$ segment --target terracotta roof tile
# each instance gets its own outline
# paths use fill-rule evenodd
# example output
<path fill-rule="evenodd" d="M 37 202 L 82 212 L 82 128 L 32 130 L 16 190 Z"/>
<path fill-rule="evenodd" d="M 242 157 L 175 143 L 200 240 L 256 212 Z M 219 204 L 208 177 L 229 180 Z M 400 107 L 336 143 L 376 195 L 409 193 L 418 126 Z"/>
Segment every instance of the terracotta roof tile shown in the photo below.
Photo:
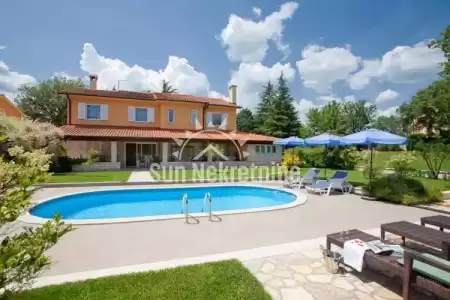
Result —
<path fill-rule="evenodd" d="M 99 90 L 79 88 L 72 88 L 64 92 L 64 94 L 72 95 L 81 95 L 103 97 L 120 98 L 155 101 L 160 100 L 171 101 L 184 102 L 207 103 L 210 105 L 225 106 L 240 108 L 236 105 L 223 99 L 203 97 L 196 96 L 183 94 L 173 93 L 160 93 L 142 92 L 126 91 L 122 90 L 118 91 L 108 90 Z"/>
<path fill-rule="evenodd" d="M 141 139 L 145 138 L 150 139 L 186 139 L 188 138 L 196 140 L 230 140 L 230 138 L 234 140 L 241 140 L 251 142 L 272 142 L 277 139 L 273 137 L 242 132 L 230 132 L 208 131 L 191 132 L 188 135 L 185 130 L 177 130 L 153 128 L 120 127 L 95 126 L 81 125 L 65 125 L 61 127 L 66 137 L 79 138 L 85 137 L 96 138 L 122 138 Z"/>

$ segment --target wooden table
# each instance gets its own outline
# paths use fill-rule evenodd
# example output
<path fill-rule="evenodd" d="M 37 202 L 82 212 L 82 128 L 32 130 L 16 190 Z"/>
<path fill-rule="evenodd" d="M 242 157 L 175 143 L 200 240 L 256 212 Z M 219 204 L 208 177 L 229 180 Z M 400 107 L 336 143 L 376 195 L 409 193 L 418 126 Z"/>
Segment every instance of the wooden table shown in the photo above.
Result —
<path fill-rule="evenodd" d="M 439 215 L 435 215 L 437 216 L 423 217 L 421 219 L 421 225 L 424 226 L 427 224 L 434 226 L 439 227 L 440 231 L 444 231 L 444 229 L 449 229 L 450 231 L 450 216 Z"/>
<path fill-rule="evenodd" d="M 441 249 L 441 256 L 446 259 L 450 261 L 450 233 L 441 231 L 427 227 L 404 221 L 397 222 L 387 223 L 381 225 L 381 239 L 384 240 L 385 238 L 385 233 L 388 232 L 401 236 L 404 246 L 406 238 L 407 238 L 425 245 Z"/>

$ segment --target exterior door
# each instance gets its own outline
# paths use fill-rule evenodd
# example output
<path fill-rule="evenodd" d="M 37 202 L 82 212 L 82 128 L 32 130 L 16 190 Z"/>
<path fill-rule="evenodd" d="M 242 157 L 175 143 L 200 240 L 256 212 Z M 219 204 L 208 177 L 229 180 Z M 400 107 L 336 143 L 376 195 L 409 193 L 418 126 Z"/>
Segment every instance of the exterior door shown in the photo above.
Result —
<path fill-rule="evenodd" d="M 136 156 L 137 150 L 136 148 L 137 144 L 133 143 L 126 143 L 126 166 L 129 167 L 136 167 Z"/>

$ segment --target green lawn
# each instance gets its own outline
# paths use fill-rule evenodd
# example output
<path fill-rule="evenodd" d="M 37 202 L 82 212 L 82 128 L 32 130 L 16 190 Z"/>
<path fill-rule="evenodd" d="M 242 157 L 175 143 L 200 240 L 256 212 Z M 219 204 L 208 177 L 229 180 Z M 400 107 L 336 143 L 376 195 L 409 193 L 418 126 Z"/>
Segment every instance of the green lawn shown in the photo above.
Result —
<path fill-rule="evenodd" d="M 131 172 L 129 171 L 98 171 L 94 172 L 76 172 L 59 174 L 55 174 L 50 177 L 48 183 L 64 183 L 85 182 L 96 182 L 119 181 L 124 181 L 128 180 Z"/>
<path fill-rule="evenodd" d="M 397 151 L 377 151 L 375 152 L 374 153 L 374 165 L 381 167 L 390 168 L 389 164 L 388 163 L 391 157 L 393 156 L 405 152 Z M 417 159 L 414 163 L 412 167 L 416 169 L 423 170 L 428 170 L 428 167 L 426 163 L 420 155 L 420 154 L 415 155 Z M 442 170 L 445 171 L 447 170 L 450 171 L 450 159 L 444 161 L 442 166 Z M 360 165 L 364 164 L 363 160 L 362 162 L 361 160 Z"/>
<path fill-rule="evenodd" d="M 271 298 L 264 290 L 255 277 L 239 262 L 234 260 L 175 268 L 159 271 L 109 277 L 36 289 L 23 292 L 14 296 L 9 300 L 47 300 L 51 299 L 66 300 L 119 300 L 140 299 L 177 300 L 190 300 L 194 299 L 203 300 L 233 300 L 237 299 L 254 300 L 270 300 Z"/>

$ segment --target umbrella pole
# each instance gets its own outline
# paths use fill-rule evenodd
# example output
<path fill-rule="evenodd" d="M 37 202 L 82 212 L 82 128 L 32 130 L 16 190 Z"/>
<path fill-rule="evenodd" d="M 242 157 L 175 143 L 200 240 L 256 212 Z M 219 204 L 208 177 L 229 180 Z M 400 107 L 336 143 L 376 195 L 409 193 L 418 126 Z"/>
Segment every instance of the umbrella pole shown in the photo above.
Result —
<path fill-rule="evenodd" d="M 369 178 L 369 196 L 372 197 L 372 183 L 373 165 L 373 146 L 374 145 L 370 144 L 370 163 L 369 167 L 370 171 Z"/>
<path fill-rule="evenodd" d="M 327 180 L 327 163 L 326 165 L 327 159 L 327 153 L 328 149 L 327 145 L 325 145 L 325 149 L 324 153 L 325 153 L 324 157 L 325 169 L 324 171 L 325 175 L 325 180 Z"/>

